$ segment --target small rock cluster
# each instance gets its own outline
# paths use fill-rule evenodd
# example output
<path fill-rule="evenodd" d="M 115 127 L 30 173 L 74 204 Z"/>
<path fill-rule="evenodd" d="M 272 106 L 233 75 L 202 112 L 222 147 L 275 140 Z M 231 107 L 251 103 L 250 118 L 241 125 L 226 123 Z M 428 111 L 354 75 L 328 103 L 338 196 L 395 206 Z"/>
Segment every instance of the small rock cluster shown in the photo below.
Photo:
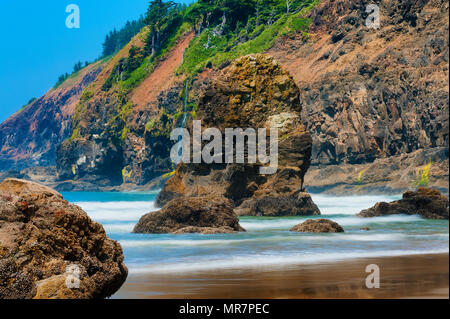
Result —
<path fill-rule="evenodd" d="M 428 188 L 418 188 L 418 191 L 408 191 L 404 193 L 402 199 L 388 203 L 384 202 L 380 202 L 371 208 L 363 210 L 356 216 L 365 217 L 371 217 L 398 214 L 403 214 L 412 215 L 417 214 L 424 218 L 431 219 L 449 219 L 449 201 L 447 197 L 441 194 L 439 190 Z"/>

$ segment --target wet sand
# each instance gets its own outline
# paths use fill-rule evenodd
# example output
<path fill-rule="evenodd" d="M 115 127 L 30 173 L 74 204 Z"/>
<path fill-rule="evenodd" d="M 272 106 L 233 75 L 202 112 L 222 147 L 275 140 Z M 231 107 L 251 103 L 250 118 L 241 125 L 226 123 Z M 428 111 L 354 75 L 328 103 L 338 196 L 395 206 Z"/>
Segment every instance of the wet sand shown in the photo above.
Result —
<path fill-rule="evenodd" d="M 251 298 L 449 298 L 449 253 L 443 254 L 415 255 L 406 256 L 356 259 L 331 263 L 325 263 L 301 265 L 294 265 L 287 267 L 252 269 L 214 270 L 195 273 L 191 272 L 183 274 L 136 274 L 130 273 L 126 282 L 113 298 L 184 298 L 188 299 Z M 368 264 L 375 264 L 379 266 L 380 272 L 380 288 L 367 289 L 365 282 L 368 275 L 365 271 Z"/>

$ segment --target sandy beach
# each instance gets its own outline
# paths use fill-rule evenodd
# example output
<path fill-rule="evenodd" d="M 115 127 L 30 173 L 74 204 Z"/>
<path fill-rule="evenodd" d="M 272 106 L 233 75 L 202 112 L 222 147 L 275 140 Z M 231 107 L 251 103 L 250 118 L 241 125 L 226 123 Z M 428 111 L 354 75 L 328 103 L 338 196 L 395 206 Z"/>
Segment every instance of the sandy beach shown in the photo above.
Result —
<path fill-rule="evenodd" d="M 213 270 L 201 273 L 169 274 L 136 274 L 130 273 L 126 283 L 112 298 L 180 298 L 197 299 L 220 298 L 449 298 L 449 254 L 437 254 L 415 255 L 392 257 L 356 259 L 331 263 L 325 263 L 302 265 L 293 265 L 288 267 L 267 269 L 241 269 Z M 377 264 L 380 269 L 380 288 L 366 289 L 365 281 L 368 274 L 364 271 L 368 264 Z"/>

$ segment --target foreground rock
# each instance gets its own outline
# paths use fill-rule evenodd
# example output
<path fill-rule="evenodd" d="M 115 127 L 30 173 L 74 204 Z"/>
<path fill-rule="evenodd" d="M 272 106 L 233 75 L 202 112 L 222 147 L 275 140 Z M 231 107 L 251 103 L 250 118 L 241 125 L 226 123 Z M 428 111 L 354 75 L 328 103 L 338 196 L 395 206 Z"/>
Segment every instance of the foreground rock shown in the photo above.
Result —
<path fill-rule="evenodd" d="M 337 223 L 327 219 L 308 219 L 308 220 L 291 228 L 290 231 L 297 232 L 310 232 L 321 233 L 332 232 L 330 233 L 344 232 L 344 229 Z"/>
<path fill-rule="evenodd" d="M 231 233 L 239 231 L 245 231 L 239 224 L 239 220 L 232 207 L 229 201 L 223 198 L 205 197 L 195 197 L 191 198 L 177 198 L 171 201 L 162 209 L 156 212 L 152 212 L 142 216 L 132 232 L 139 233 L 201 233 L 206 234 L 227 233 Z"/>
<path fill-rule="evenodd" d="M 6 179 L 0 185 L 0 298 L 104 298 L 113 294 L 121 287 L 127 276 L 127 269 L 123 262 L 124 257 L 120 244 L 106 237 L 103 227 L 99 223 L 93 222 L 81 208 L 64 200 L 60 194 L 49 188 L 32 182 L 16 179 Z"/>
<path fill-rule="evenodd" d="M 449 219 L 449 201 L 447 197 L 441 194 L 438 190 L 427 188 L 418 188 L 417 192 L 409 191 L 404 193 L 402 199 L 390 203 L 382 202 L 377 203 L 374 207 L 364 210 L 357 214 L 357 216 L 366 217 L 371 217 L 395 214 L 406 214 L 410 215 L 417 214 L 424 218 L 433 219 Z"/>
<path fill-rule="evenodd" d="M 202 129 L 217 128 L 224 137 L 225 128 L 254 128 L 278 128 L 278 163 L 276 173 L 264 175 L 260 173 L 261 164 L 249 164 L 246 157 L 245 164 L 230 163 L 226 164 L 215 163 L 209 164 L 179 164 L 173 177 L 167 181 L 157 198 L 157 204 L 161 207 L 175 197 L 220 196 L 230 200 L 238 215 L 284 216 L 301 215 L 318 215 L 320 211 L 303 188 L 303 178 L 310 164 L 311 147 L 312 143 L 311 137 L 302 124 L 300 113 L 301 109 L 300 92 L 291 76 L 272 57 L 261 54 L 245 56 L 236 60 L 209 84 L 199 99 L 196 119 L 202 121 Z M 192 122 L 188 127 L 189 132 L 193 132 Z"/>

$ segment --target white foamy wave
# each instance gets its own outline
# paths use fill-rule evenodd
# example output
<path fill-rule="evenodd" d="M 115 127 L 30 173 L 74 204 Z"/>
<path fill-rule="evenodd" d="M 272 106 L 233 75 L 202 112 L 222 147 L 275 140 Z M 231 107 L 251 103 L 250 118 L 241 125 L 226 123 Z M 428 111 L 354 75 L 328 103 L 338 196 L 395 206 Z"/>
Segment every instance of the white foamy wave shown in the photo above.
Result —
<path fill-rule="evenodd" d="M 148 247 L 157 246 L 172 246 L 176 247 L 195 246 L 219 246 L 230 245 L 253 242 L 261 243 L 262 242 L 272 243 L 270 244 L 297 241 L 302 242 L 333 241 L 337 239 L 339 240 L 354 241 L 396 241 L 405 239 L 407 235 L 401 234 L 347 234 L 343 233 L 333 234 L 325 234 L 321 236 L 315 235 L 311 235 L 311 233 L 300 233 L 287 236 L 278 236 L 262 237 L 239 239 L 213 239 L 191 240 L 174 240 L 170 239 L 164 240 L 121 240 L 120 243 L 124 248 Z"/>
<path fill-rule="evenodd" d="M 253 239 L 248 240 L 244 239 L 242 240 L 121 240 L 120 243 L 123 247 L 129 248 L 134 247 L 140 247 L 163 246 L 182 246 L 180 247 L 189 246 L 206 246 L 234 244 L 249 241 L 253 241 Z"/>
<path fill-rule="evenodd" d="M 291 218 L 281 218 L 266 220 L 241 220 L 239 224 L 247 230 L 266 230 L 270 229 L 283 230 L 287 230 L 296 225 L 303 222 L 307 219 L 312 219 L 325 218 L 322 216 L 305 216 L 307 217 Z M 423 220 L 421 217 L 414 215 L 393 215 L 387 216 L 366 218 L 354 216 L 355 217 L 341 217 L 329 218 L 332 220 L 343 226 L 352 226 L 365 225 L 375 223 L 381 223 L 404 222 L 406 223 Z"/>
<path fill-rule="evenodd" d="M 135 223 L 125 223 L 121 224 L 103 224 L 103 226 L 106 232 L 109 233 L 131 233 L 135 225 Z"/>
<path fill-rule="evenodd" d="M 406 255 L 448 253 L 448 248 L 444 249 L 430 250 L 419 251 L 421 250 L 412 250 L 408 251 L 402 250 L 391 250 L 366 252 L 344 253 L 330 253 L 308 254 L 301 254 L 285 256 L 281 255 L 263 255 L 241 256 L 230 257 L 226 259 L 205 259 L 201 261 L 192 261 L 151 265 L 145 267 L 132 264 L 128 265 L 130 273 L 138 274 L 141 273 L 183 273 L 223 269 L 261 268 L 264 267 L 277 268 L 290 265 L 294 265 L 335 262 L 352 259 L 376 257 L 402 256 Z"/>
<path fill-rule="evenodd" d="M 374 195 L 366 196 L 333 196 L 317 194 L 310 194 L 314 202 L 319 208 L 322 215 L 340 214 L 353 215 L 360 212 L 361 210 L 366 209 L 373 206 L 378 202 L 389 202 L 401 198 L 401 195 L 393 196 Z"/>
<path fill-rule="evenodd" d="M 387 223 L 407 223 L 420 221 L 424 219 L 417 215 L 389 215 L 391 216 L 367 217 L 340 217 L 332 218 L 332 220 L 336 222 L 342 226 L 352 226 L 372 224 Z"/>
<path fill-rule="evenodd" d="M 424 238 L 427 239 L 433 238 L 442 239 L 449 239 L 449 235 L 448 233 L 444 234 L 445 233 L 437 233 L 435 234 L 425 234 L 421 235 L 417 234 L 411 235 L 408 236 L 420 239 Z"/>
<path fill-rule="evenodd" d="M 118 202 L 75 202 L 75 204 L 81 207 L 94 220 L 103 222 L 108 221 L 138 221 L 141 216 L 149 212 L 157 210 L 154 205 L 154 201 L 138 201 L 134 202 L 126 201 Z"/>
<path fill-rule="evenodd" d="M 294 219 L 288 218 L 290 219 L 281 219 L 283 218 L 278 219 L 264 220 L 240 220 L 240 224 L 244 229 L 249 230 L 257 230 L 274 229 L 278 229 L 282 230 L 285 229 L 289 229 L 298 224 L 305 221 L 307 219 L 303 217 L 303 218 Z"/>
<path fill-rule="evenodd" d="M 406 239 L 407 235 L 401 234 L 354 234 L 336 233 L 331 234 L 327 234 L 326 236 L 308 236 L 307 239 L 312 241 L 327 240 L 337 240 L 342 241 L 340 240 L 353 241 L 366 241 L 370 242 L 375 241 L 397 241 Z"/>

